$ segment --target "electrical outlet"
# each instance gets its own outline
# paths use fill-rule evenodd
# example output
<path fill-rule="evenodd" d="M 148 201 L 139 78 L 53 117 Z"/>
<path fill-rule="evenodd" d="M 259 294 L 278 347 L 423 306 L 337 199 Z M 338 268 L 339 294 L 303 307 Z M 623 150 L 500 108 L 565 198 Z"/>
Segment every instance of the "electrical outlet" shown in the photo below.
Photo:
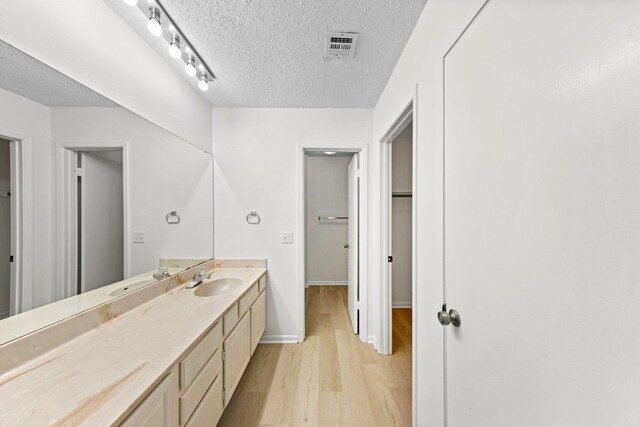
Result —
<path fill-rule="evenodd" d="M 293 233 L 291 232 L 284 232 L 286 233 L 282 233 L 282 243 L 293 243 Z"/>
<path fill-rule="evenodd" d="M 133 232 L 133 243 L 144 243 L 144 232 Z"/>

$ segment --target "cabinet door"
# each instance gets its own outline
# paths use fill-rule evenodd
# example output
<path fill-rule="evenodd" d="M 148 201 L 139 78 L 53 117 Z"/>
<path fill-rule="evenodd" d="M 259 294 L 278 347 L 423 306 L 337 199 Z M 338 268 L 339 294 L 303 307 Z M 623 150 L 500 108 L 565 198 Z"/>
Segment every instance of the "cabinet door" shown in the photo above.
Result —
<path fill-rule="evenodd" d="M 121 425 L 127 427 L 133 426 L 140 427 L 172 427 L 178 424 L 177 398 L 178 386 L 178 377 L 175 369 L 161 382 L 129 416 Z"/>
<path fill-rule="evenodd" d="M 264 332 L 265 328 L 265 293 L 263 291 L 251 308 L 251 354 L 253 354 Z"/>
<path fill-rule="evenodd" d="M 250 316 L 247 312 L 224 342 L 224 362 L 223 367 L 225 398 L 225 407 L 230 399 L 249 361 L 251 354 Z"/>

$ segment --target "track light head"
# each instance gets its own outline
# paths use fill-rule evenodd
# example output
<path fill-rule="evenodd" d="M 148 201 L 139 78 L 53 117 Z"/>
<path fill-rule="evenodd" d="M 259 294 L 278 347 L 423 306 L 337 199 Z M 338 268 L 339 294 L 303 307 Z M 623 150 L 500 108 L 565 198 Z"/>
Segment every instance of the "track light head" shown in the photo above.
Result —
<path fill-rule="evenodd" d="M 161 13 L 159 9 L 154 6 L 149 6 L 149 19 L 147 23 L 147 27 L 151 34 L 155 36 L 158 36 L 162 35 L 163 29 L 161 23 Z"/>
<path fill-rule="evenodd" d="M 200 80 L 198 84 L 199 89 L 203 91 L 207 91 L 208 89 L 208 80 L 206 72 L 203 72 L 200 77 Z"/>
<path fill-rule="evenodd" d="M 182 52 L 180 46 L 180 39 L 179 35 L 175 34 L 172 34 L 171 43 L 170 41 L 169 49 L 169 53 L 172 57 L 177 59 L 181 57 L 182 56 Z"/>
<path fill-rule="evenodd" d="M 191 77 L 195 76 L 196 74 L 195 60 L 193 56 L 194 55 L 189 55 L 187 61 L 185 69 L 186 74 Z"/>

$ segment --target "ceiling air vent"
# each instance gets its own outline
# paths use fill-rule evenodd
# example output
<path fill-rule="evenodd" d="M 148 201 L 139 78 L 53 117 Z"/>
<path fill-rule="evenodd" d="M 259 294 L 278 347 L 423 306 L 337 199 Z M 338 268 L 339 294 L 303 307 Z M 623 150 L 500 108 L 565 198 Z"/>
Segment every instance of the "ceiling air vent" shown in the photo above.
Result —
<path fill-rule="evenodd" d="M 325 46 L 325 57 L 330 58 L 350 58 L 354 56 L 358 34 L 356 33 L 329 33 L 326 35 Z"/>

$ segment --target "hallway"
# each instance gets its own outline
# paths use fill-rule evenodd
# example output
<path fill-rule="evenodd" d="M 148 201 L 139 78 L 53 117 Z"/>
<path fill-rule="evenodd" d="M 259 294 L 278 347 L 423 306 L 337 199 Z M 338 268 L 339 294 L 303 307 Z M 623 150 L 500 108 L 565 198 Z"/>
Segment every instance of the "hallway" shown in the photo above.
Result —
<path fill-rule="evenodd" d="M 411 309 L 393 309 L 393 356 L 379 356 L 372 346 L 361 342 L 352 332 L 347 311 L 347 286 L 314 286 L 306 289 L 306 340 L 300 344 L 282 344 L 259 345 L 242 379 L 220 421 L 218 426 L 267 426 L 271 425 L 358 426 L 411 426 Z"/>

